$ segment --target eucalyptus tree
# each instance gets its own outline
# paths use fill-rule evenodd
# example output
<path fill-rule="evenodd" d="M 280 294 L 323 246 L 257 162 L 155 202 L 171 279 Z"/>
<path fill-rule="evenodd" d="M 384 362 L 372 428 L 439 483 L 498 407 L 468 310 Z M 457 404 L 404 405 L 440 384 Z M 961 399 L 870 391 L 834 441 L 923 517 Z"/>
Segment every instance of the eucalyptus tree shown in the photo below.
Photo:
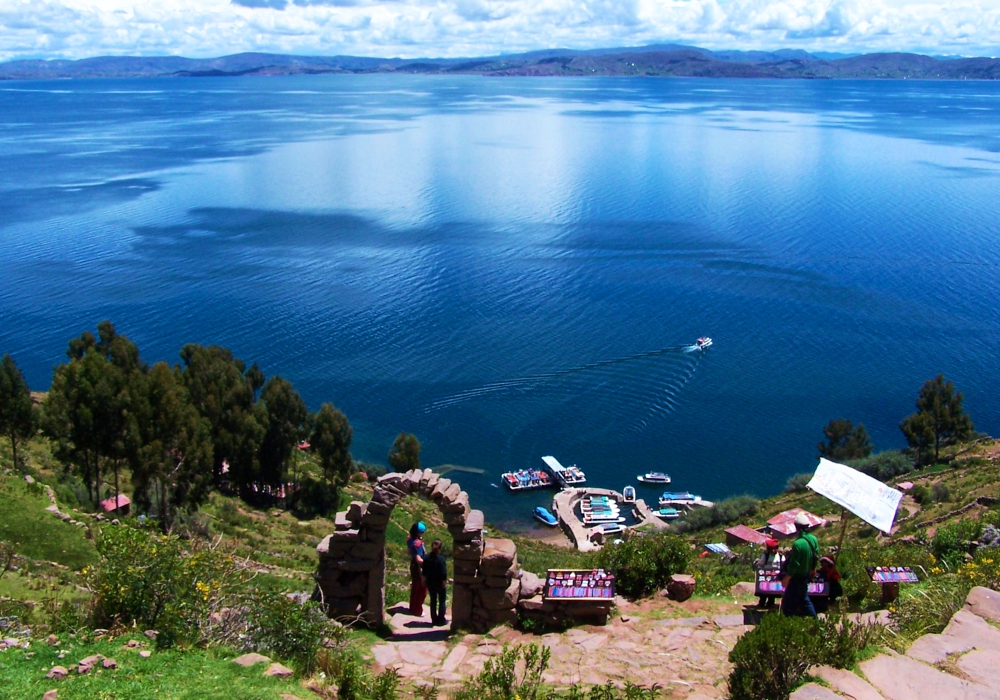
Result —
<path fill-rule="evenodd" d="M 292 456 L 297 446 L 307 435 L 308 412 L 304 402 L 291 383 L 279 376 L 275 376 L 266 382 L 261 391 L 260 402 L 266 409 L 266 428 L 260 448 L 259 459 L 260 468 L 259 477 L 261 485 L 275 488 L 284 483 Z"/>
<path fill-rule="evenodd" d="M 19 465 L 18 448 L 21 443 L 32 438 L 37 430 L 37 419 L 28 385 L 21 371 L 8 353 L 0 361 L 0 434 L 5 435 L 11 442 L 13 463 L 16 469 Z"/>
<path fill-rule="evenodd" d="M 826 441 L 818 443 L 817 449 L 820 457 L 841 461 L 864 458 L 870 455 L 874 449 L 864 425 L 858 423 L 856 427 L 850 419 L 833 419 L 823 429 Z"/>
<path fill-rule="evenodd" d="M 397 472 L 402 472 L 420 468 L 420 456 L 421 445 L 415 435 L 401 432 L 395 440 L 388 455 L 388 461 L 393 470 Z"/>
<path fill-rule="evenodd" d="M 113 471 L 116 497 L 120 494 L 119 472 L 127 456 L 128 445 L 135 437 L 129 433 L 136 427 L 131 412 L 133 400 L 132 383 L 139 381 L 146 370 L 140 359 L 137 346 L 125 336 L 118 334 L 109 320 L 98 325 L 98 338 L 87 332 L 70 341 L 67 351 L 68 362 L 56 368 L 51 388 L 42 408 L 42 429 L 53 442 L 55 456 L 71 469 L 77 472 L 86 485 L 92 503 L 97 504 L 101 500 L 102 473 Z"/>
<path fill-rule="evenodd" d="M 353 467 L 353 459 L 350 453 L 350 447 L 353 435 L 353 431 L 345 415 L 329 403 L 324 403 L 312 421 L 313 425 L 309 441 L 311 451 L 318 454 L 325 478 L 332 486 L 339 487 L 347 483 Z"/>
<path fill-rule="evenodd" d="M 191 403 L 180 368 L 161 362 L 153 366 L 133 388 L 134 393 L 133 416 L 135 424 L 129 455 L 136 506 L 144 510 L 155 509 L 164 531 L 169 532 L 180 510 L 195 510 L 208 497 L 212 484 L 213 447 L 210 434 L 210 424 Z"/>

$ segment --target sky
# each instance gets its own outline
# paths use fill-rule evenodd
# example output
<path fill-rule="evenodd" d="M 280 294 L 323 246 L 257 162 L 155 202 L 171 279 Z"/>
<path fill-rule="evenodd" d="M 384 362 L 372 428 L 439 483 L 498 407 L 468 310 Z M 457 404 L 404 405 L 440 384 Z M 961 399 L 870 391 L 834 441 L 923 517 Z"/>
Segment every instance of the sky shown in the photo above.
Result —
<path fill-rule="evenodd" d="M 852 53 L 908 51 L 941 55 L 1000 56 L 1000 0 L 699 0 L 146 0 L 0 0 L 0 60 L 27 58 L 81 58 L 105 55 L 174 55 L 210 57 L 248 51 L 327 55 L 426 57 L 482 56 L 558 47 L 582 49 L 680 42 L 715 49 L 766 49 L 791 48 Z"/>

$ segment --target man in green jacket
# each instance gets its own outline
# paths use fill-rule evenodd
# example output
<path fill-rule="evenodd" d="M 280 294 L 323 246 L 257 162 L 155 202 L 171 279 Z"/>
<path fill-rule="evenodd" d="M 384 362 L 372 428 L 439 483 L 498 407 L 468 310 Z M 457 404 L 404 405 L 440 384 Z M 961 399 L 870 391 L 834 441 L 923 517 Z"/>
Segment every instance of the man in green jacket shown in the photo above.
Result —
<path fill-rule="evenodd" d="M 789 616 L 802 616 L 807 615 L 815 618 L 816 614 L 813 604 L 808 594 L 808 582 L 815 572 L 819 559 L 819 546 L 816 537 L 808 532 L 810 521 L 803 512 L 795 517 L 795 525 L 798 535 L 792 546 L 791 551 L 786 561 L 784 583 L 785 591 L 782 603 L 782 614 Z"/>

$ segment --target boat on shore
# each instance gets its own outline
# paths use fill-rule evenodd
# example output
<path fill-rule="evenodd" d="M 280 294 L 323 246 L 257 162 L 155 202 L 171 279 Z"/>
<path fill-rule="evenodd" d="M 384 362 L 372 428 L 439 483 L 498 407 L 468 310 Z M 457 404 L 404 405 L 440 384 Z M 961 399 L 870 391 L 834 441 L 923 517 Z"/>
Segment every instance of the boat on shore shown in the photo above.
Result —
<path fill-rule="evenodd" d="M 701 337 L 697 339 L 696 344 L 697 349 L 703 350 L 713 345 L 713 340 L 709 337 Z"/>
<path fill-rule="evenodd" d="M 567 467 L 563 466 L 554 456 L 543 456 L 542 459 L 545 464 L 548 471 L 557 484 L 563 488 L 580 486 L 586 483 L 586 478 L 584 472 L 574 465 Z"/>
<path fill-rule="evenodd" d="M 502 482 L 510 491 L 517 491 L 551 487 L 554 483 L 550 475 L 546 471 L 531 468 L 505 473 L 501 475 Z"/>
<path fill-rule="evenodd" d="M 534 509 L 533 516 L 536 520 L 549 527 L 554 527 L 558 526 L 558 520 L 549 510 L 542 506 L 539 506 Z"/>
<path fill-rule="evenodd" d="M 642 483 L 655 485 L 660 484 L 665 485 L 671 483 L 672 479 L 668 474 L 661 472 L 649 472 L 644 475 L 638 476 L 637 480 Z"/>

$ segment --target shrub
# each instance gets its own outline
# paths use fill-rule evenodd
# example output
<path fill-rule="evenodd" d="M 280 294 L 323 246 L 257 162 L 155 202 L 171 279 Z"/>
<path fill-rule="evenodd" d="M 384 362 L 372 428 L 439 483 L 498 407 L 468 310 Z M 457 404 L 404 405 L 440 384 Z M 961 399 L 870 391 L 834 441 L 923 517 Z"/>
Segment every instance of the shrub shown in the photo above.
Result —
<path fill-rule="evenodd" d="M 269 653 L 289 661 L 305 674 L 311 672 L 315 666 L 317 653 L 327 632 L 331 628 L 330 622 L 318 604 L 311 602 L 301 604 L 278 592 L 253 588 L 240 600 L 243 620 L 242 630 L 238 638 L 243 640 L 242 645 L 246 650 Z"/>
<path fill-rule="evenodd" d="M 317 657 L 317 666 L 324 676 L 336 686 L 337 693 L 336 697 L 340 700 L 396 700 L 399 696 L 400 677 L 395 669 L 391 668 L 374 677 L 369 670 L 365 668 L 356 656 L 346 649 L 332 651 L 323 649 Z M 436 684 L 434 692 L 427 697 L 436 697 Z"/>
<path fill-rule="evenodd" d="M 1000 589 L 1000 547 L 981 547 L 976 553 L 973 560 L 962 565 L 958 571 L 958 575 L 968 588 L 980 586 L 996 590 Z"/>
<path fill-rule="evenodd" d="M 785 488 L 785 493 L 795 493 L 807 491 L 807 484 L 811 479 L 813 475 L 812 473 L 800 473 L 792 476 L 787 480 Z"/>
<path fill-rule="evenodd" d="M 581 686 L 572 686 L 566 700 L 654 700 L 660 696 L 661 689 L 658 684 L 648 687 L 633 684 L 627 681 L 623 688 L 619 688 L 609 681 L 604 685 L 592 686 L 589 691 Z"/>
<path fill-rule="evenodd" d="M 900 650 L 904 650 L 913 641 L 926 634 L 939 633 L 945 628 L 955 613 L 962 608 L 970 586 L 958 576 L 949 575 L 931 579 L 924 588 L 907 587 L 900 598 L 889 606 L 890 614 L 890 630 L 892 634 L 887 641 Z"/>
<path fill-rule="evenodd" d="M 936 482 L 931 489 L 931 496 L 934 502 L 945 502 L 951 499 L 950 491 L 946 485 L 941 482 Z"/>
<path fill-rule="evenodd" d="M 302 481 L 299 486 L 289 497 L 286 504 L 287 508 L 299 519 L 308 519 L 325 516 L 332 511 L 336 510 L 339 496 L 337 487 L 326 481 L 306 478 Z"/>
<path fill-rule="evenodd" d="M 664 587 L 672 574 L 685 572 L 690 560 L 690 548 L 681 538 L 662 532 L 645 535 L 632 535 L 619 544 L 605 547 L 595 556 L 595 566 L 615 573 L 618 593 L 631 597 L 642 597 Z"/>
<path fill-rule="evenodd" d="M 971 542 L 977 540 L 982 530 L 982 524 L 980 520 L 962 519 L 955 522 L 949 523 L 938 528 L 931 543 L 931 550 L 935 557 L 943 562 L 954 572 L 962 563 L 971 546 Z"/>
<path fill-rule="evenodd" d="M 486 660 L 483 670 L 474 678 L 468 679 L 454 696 L 455 700 L 528 700 L 540 700 L 545 697 L 542 686 L 542 677 L 550 661 L 551 651 L 548 647 L 535 645 L 518 645 L 511 647 L 505 644 L 499 654 Z"/>
<path fill-rule="evenodd" d="M 923 505 L 928 504 L 931 500 L 931 495 L 929 490 L 925 486 L 918 484 L 911 489 L 910 494 L 912 497 L 918 504 Z"/>
<path fill-rule="evenodd" d="M 820 655 L 820 642 L 817 623 L 811 618 L 787 617 L 781 614 L 766 614 L 758 626 L 740 638 L 728 656 L 733 668 L 729 677 L 730 700 L 786 700 L 793 689 L 801 683 L 807 671 Z"/>
<path fill-rule="evenodd" d="M 860 459 L 850 460 L 846 463 L 852 467 L 879 480 L 884 481 L 900 475 L 906 474 L 914 470 L 915 464 L 912 459 L 902 452 L 898 451 L 886 451 Z"/>

